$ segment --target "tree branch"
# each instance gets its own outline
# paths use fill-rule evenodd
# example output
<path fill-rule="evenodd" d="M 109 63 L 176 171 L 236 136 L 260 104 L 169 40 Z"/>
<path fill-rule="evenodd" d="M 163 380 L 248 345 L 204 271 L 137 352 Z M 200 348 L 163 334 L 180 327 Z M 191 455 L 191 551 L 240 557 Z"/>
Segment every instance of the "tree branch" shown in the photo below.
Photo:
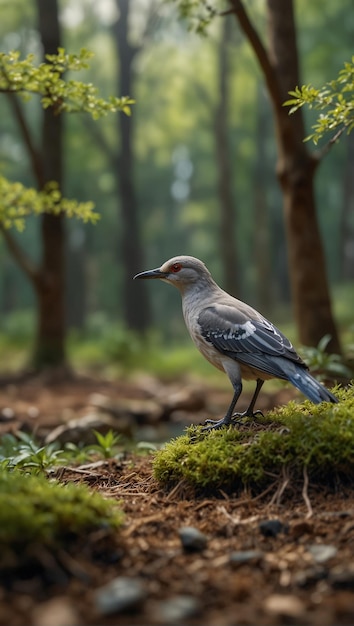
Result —
<path fill-rule="evenodd" d="M 319 162 L 328 154 L 334 145 L 338 140 L 347 128 L 344 126 L 338 130 L 335 134 L 325 145 L 322 149 L 315 152 L 314 155 L 315 159 Z"/>
<path fill-rule="evenodd" d="M 16 94 L 12 93 L 7 93 L 10 102 L 15 116 L 19 126 L 30 157 L 33 172 L 39 189 L 44 188 L 45 181 L 41 158 L 39 153 L 34 144 L 27 122 Z"/>
<path fill-rule="evenodd" d="M 0 230 L 3 235 L 8 248 L 18 265 L 31 282 L 36 286 L 38 284 L 40 277 L 40 273 L 32 262 L 19 245 L 16 240 L 11 234 L 8 229 L 4 228 L 5 227 L 0 223 Z"/>
<path fill-rule="evenodd" d="M 278 111 L 284 113 L 282 106 L 282 100 L 278 84 L 273 66 L 268 53 L 261 40 L 258 33 L 251 22 L 247 13 L 241 0 L 229 0 L 230 4 L 232 8 L 232 12 L 236 17 L 243 32 L 253 49 L 260 66 L 263 72 L 265 79 L 273 104 Z"/>

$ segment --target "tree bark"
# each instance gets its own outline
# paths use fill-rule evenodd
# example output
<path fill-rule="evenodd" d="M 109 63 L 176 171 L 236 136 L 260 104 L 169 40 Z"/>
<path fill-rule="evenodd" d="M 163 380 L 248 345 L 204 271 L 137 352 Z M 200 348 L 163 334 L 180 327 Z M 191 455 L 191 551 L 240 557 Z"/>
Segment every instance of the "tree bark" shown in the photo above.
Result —
<path fill-rule="evenodd" d="M 266 162 L 267 158 L 266 151 L 267 127 L 268 109 L 265 102 L 265 95 L 263 85 L 259 84 L 257 88 L 258 95 L 257 102 L 256 137 L 256 152 L 254 170 L 254 182 L 253 186 L 254 192 L 253 205 L 254 229 L 252 245 L 254 252 L 254 258 L 256 266 L 257 296 L 258 306 L 264 314 L 270 314 L 272 307 L 272 303 L 274 292 L 272 281 L 268 280 L 271 275 L 270 242 L 270 227 L 267 200 L 267 186 L 266 182 L 267 176 L 267 171 Z"/>
<path fill-rule="evenodd" d="M 42 259 L 35 284 L 38 304 L 38 322 L 34 355 L 34 364 L 37 370 L 50 366 L 66 366 L 65 341 L 65 302 L 64 255 L 65 235 L 64 216 L 44 214 L 41 218 Z M 42 159 L 43 182 L 56 181 L 61 189 L 62 181 L 62 129 L 63 119 L 61 115 L 55 116 L 51 109 L 43 110 L 42 143 L 41 149 Z M 39 30 L 43 47 L 43 55 L 56 53 L 61 44 L 57 0 L 37 0 Z"/>
<path fill-rule="evenodd" d="M 136 285 L 131 278 L 144 267 L 142 239 L 140 229 L 137 198 L 134 180 L 133 125 L 133 117 L 121 113 L 118 117 L 118 128 L 120 139 L 120 149 L 116 165 L 119 184 L 122 222 L 121 257 L 123 284 L 122 294 L 124 319 L 127 326 L 139 332 L 144 332 L 149 328 L 151 321 L 150 303 L 146 285 Z M 125 95 L 133 96 L 134 77 L 133 66 L 134 58 L 139 49 L 132 46 L 128 38 L 128 25 L 130 9 L 130 0 L 116 0 L 119 13 L 119 17 L 114 26 L 115 39 L 119 61 L 118 84 L 118 93 Z"/>
<path fill-rule="evenodd" d="M 352 133 L 346 138 L 347 150 L 347 157 L 345 163 L 343 186 L 343 199 L 341 217 L 340 242 L 339 246 L 340 254 L 340 266 L 341 278 L 344 280 L 353 280 L 354 276 L 354 179 L 353 174 L 354 152 L 354 133 Z"/>
<path fill-rule="evenodd" d="M 257 57 L 264 75 L 273 108 L 278 148 L 277 172 L 284 198 L 284 213 L 289 255 L 289 270 L 295 318 L 301 343 L 315 346 L 326 333 L 332 336 L 327 348 L 333 352 L 341 352 L 338 334 L 332 313 L 330 297 L 326 273 L 324 253 L 319 230 L 314 197 L 314 175 L 319 161 L 308 153 L 303 140 L 305 135 L 302 111 L 290 116 L 283 103 L 288 97 L 288 92 L 300 83 L 294 14 L 292 0 L 267 0 L 267 7 L 270 50 L 268 55 L 240 0 L 229 0 L 232 8 Z"/>
<path fill-rule="evenodd" d="M 232 30 L 231 20 L 224 20 L 221 35 L 219 46 L 218 71 L 218 89 L 219 99 L 215 113 L 214 131 L 215 139 L 216 160 L 218 175 L 218 195 L 220 206 L 220 224 L 219 247 L 223 270 L 225 290 L 236 296 L 240 294 L 239 265 L 237 255 L 237 247 L 235 233 L 236 209 L 232 189 L 232 170 L 229 140 L 228 114 L 229 104 L 229 48 Z"/>

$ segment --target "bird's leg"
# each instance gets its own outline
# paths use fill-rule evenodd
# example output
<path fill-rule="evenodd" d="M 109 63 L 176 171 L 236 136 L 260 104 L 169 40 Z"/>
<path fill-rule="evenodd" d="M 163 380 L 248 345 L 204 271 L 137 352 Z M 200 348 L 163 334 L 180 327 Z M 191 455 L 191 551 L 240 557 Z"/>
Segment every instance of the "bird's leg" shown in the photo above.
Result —
<path fill-rule="evenodd" d="M 260 411 L 254 411 L 255 404 L 259 394 L 264 382 L 265 381 L 261 379 L 257 379 L 256 388 L 254 394 L 248 407 L 243 413 L 235 413 L 231 416 L 234 418 L 235 417 L 239 418 L 248 417 L 254 418 L 258 415 L 263 416 L 262 412 Z M 233 421 L 237 421 L 239 420 L 235 420 Z"/>
<path fill-rule="evenodd" d="M 234 395 L 230 405 L 227 412 L 223 418 L 219 420 L 215 420 L 207 419 L 204 424 L 205 424 L 202 430 L 203 431 L 218 429 L 222 427 L 227 426 L 231 423 L 233 412 L 238 399 L 240 397 L 242 390 L 242 382 L 238 382 L 234 384 Z"/>

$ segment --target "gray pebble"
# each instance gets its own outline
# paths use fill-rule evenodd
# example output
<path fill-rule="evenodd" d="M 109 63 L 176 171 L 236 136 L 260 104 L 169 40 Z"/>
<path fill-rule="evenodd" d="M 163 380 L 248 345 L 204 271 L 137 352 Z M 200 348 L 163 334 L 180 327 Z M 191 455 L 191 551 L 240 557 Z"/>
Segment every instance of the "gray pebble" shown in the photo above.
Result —
<path fill-rule="evenodd" d="M 157 607 L 156 614 L 157 620 L 165 624 L 169 624 L 178 622 L 182 622 L 196 616 L 200 613 L 201 609 L 200 603 L 198 599 L 192 596 L 186 595 L 179 595 L 159 603 Z"/>
<path fill-rule="evenodd" d="M 146 590 L 141 580 L 137 578 L 122 577 L 118 577 L 96 591 L 95 598 L 95 602 L 96 608 L 101 614 L 106 615 L 123 612 L 132 612 L 138 609 L 146 597 Z"/>
<path fill-rule="evenodd" d="M 298 586 L 302 588 L 307 588 L 315 584 L 321 580 L 325 580 L 328 576 L 328 572 L 326 568 L 317 564 L 315 567 L 307 568 L 299 571 L 295 573 L 294 578 L 294 583 Z"/>
<path fill-rule="evenodd" d="M 329 581 L 331 585 L 334 589 L 340 589 L 354 591 L 354 567 L 352 564 L 348 566 L 338 566 L 332 569 L 329 576 Z"/>
<path fill-rule="evenodd" d="M 185 551 L 190 552 L 195 552 L 202 551 L 206 547 L 207 543 L 207 537 L 200 531 L 194 527 L 185 526 L 180 528 L 178 532 L 183 547 Z"/>
<path fill-rule="evenodd" d="M 318 544 L 314 544 L 307 547 L 308 550 L 311 554 L 317 563 L 324 563 L 333 557 L 337 554 L 337 548 L 332 545 Z"/>
<path fill-rule="evenodd" d="M 234 565 L 240 565 L 245 564 L 250 562 L 254 563 L 258 562 L 262 559 L 263 555 L 262 551 L 254 550 L 247 550 L 243 551 L 235 551 L 230 554 L 230 563 Z"/>
<path fill-rule="evenodd" d="M 275 537 L 281 532 L 287 532 L 287 526 L 283 524 L 280 520 L 276 519 L 271 519 L 269 520 L 265 520 L 259 523 L 259 528 L 262 534 L 266 537 Z"/>

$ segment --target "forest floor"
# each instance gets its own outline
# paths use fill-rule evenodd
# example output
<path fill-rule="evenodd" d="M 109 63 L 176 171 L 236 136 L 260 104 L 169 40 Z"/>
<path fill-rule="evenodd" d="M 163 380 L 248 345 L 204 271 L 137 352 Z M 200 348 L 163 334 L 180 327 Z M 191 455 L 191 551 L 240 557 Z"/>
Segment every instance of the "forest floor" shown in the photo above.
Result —
<path fill-rule="evenodd" d="M 80 545 L 63 551 L 59 560 L 38 548 L 38 562 L 35 568 L 21 568 L 21 553 L 14 567 L 15 574 L 0 571 L 2 585 L 0 589 L 0 624 L 4 626 L 46 626 L 178 624 L 228 626 L 239 624 L 262 625 L 304 624 L 323 626 L 354 623 L 354 489 L 338 485 L 336 490 L 308 486 L 308 502 L 302 495 L 302 486 L 288 484 L 283 496 L 275 488 L 256 495 L 245 492 L 231 495 L 221 492 L 208 497 L 196 496 L 181 484 L 167 492 L 155 481 L 152 471 L 153 456 L 129 452 L 123 457 L 75 467 L 60 467 L 55 476 L 63 482 L 84 482 L 105 496 L 118 500 L 125 514 L 124 527 L 113 536 L 97 533 L 83 537 Z M 44 379 L 4 385 L 0 389 L 0 433 L 22 430 L 35 431 L 40 438 L 48 437 L 55 427 L 84 416 L 105 397 L 115 408 L 110 411 L 119 421 L 122 415 L 118 409 L 119 401 L 149 401 L 149 425 L 144 424 L 140 405 L 140 434 L 162 437 L 166 432 L 166 422 L 161 433 L 155 411 L 151 411 L 151 399 L 159 397 L 166 415 L 166 398 L 175 394 L 175 411 L 167 417 L 173 425 L 173 431 L 189 422 L 201 423 L 210 414 L 221 414 L 229 399 L 230 392 L 201 385 L 181 401 L 185 381 L 167 389 L 165 384 L 150 380 L 121 383 L 78 379 L 69 383 L 58 382 L 49 386 Z M 196 545 L 190 550 L 183 547 L 179 533 L 182 527 L 193 527 L 205 535 L 205 545 Z M 263 410 L 284 402 L 292 395 L 291 389 L 284 389 L 272 395 L 262 394 Z M 117 594 L 115 609 L 109 612 L 103 591 L 115 579 L 117 592 L 109 591 L 110 602 Z M 131 597 L 124 610 L 121 597 Z"/>

